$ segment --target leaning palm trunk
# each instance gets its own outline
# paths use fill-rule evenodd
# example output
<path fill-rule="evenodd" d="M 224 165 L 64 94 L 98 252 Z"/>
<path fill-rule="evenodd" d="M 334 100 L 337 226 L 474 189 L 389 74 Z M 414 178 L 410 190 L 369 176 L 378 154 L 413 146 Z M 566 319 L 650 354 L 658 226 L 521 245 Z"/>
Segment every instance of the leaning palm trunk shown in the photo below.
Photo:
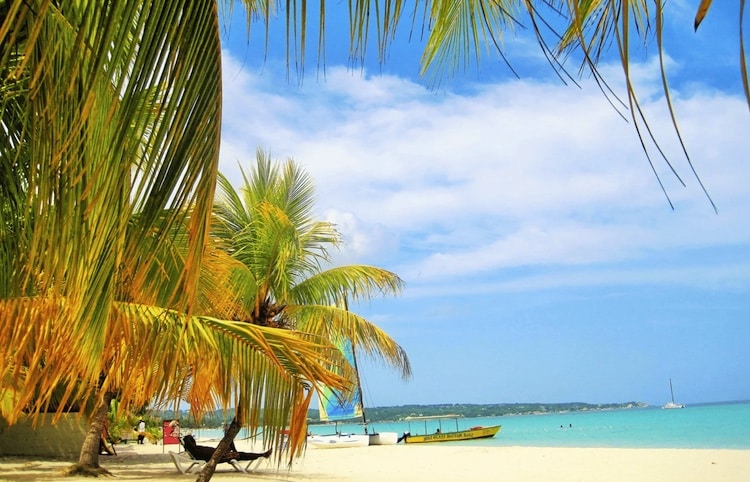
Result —
<path fill-rule="evenodd" d="M 227 452 L 240 430 L 242 425 L 235 416 L 235 418 L 233 418 L 222 439 L 216 448 L 211 458 L 198 475 L 196 482 L 208 482 L 212 477 L 215 471 L 217 465 Z"/>
<path fill-rule="evenodd" d="M 108 391 L 103 394 L 90 418 L 90 424 L 79 457 L 78 464 L 69 470 L 72 473 L 83 473 L 90 475 L 109 474 L 109 472 L 99 466 L 100 442 L 102 435 L 105 422 L 107 418 L 111 401 L 114 399 L 115 393 Z"/>

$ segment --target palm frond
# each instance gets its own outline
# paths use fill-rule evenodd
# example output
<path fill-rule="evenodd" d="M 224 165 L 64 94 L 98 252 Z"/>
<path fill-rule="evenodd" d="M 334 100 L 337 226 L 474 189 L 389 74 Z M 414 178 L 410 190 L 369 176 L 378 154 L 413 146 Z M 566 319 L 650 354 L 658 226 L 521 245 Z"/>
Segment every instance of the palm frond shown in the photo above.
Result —
<path fill-rule="evenodd" d="M 294 319 L 294 324 L 300 329 L 326 338 L 333 341 L 343 339 L 350 340 L 357 350 L 371 358 L 379 360 L 400 372 L 402 378 L 406 379 L 411 376 L 411 366 L 406 351 L 385 332 L 376 325 L 342 307 L 334 305 L 312 305 L 308 304 L 291 306 L 287 308 L 287 315 Z"/>
<path fill-rule="evenodd" d="M 316 303 L 335 304 L 344 293 L 350 300 L 367 300 L 379 296 L 399 294 L 404 286 L 404 282 L 395 273 L 378 267 L 363 265 L 348 265 L 334 267 L 324 271 L 318 272 L 295 285 L 291 293 L 291 297 L 297 304 Z"/>
<path fill-rule="evenodd" d="M 182 272 L 158 287 L 174 305 L 188 311 L 193 304 L 212 200 L 218 157 L 220 104 L 220 52 L 216 12 L 208 3 L 199 9 L 170 1 L 139 4 L 132 2 L 58 2 L 13 0 L 3 4 L 8 13 L 0 26 L 0 72 L 10 89 L 2 91 L 3 123 L 12 139 L 3 146 L 3 174 L 9 180 L 1 208 L 17 207 L 12 223 L 3 222 L 3 246 L 8 246 L 6 232 L 19 241 L 15 252 L 3 247 L 3 255 L 15 260 L 1 268 L 4 289 L 15 316 L 2 318 L 4 343 L 22 353 L 43 352 L 45 373 L 17 393 L 23 400 L 33 390 L 40 401 L 71 372 L 87 387 L 95 387 L 101 371 L 112 307 L 119 289 L 117 281 L 123 267 L 140 255 L 139 266 L 153 266 L 159 250 L 129 249 L 126 240 L 129 230 L 153 246 L 170 243 L 170 225 L 186 221 L 187 205 L 192 207 L 188 230 L 189 246 Z M 0 377 L 36 360 L 14 356 L 0 360 Z M 58 316 L 39 317 L 49 304 L 44 299 L 61 308 Z M 44 333 L 64 333 L 63 338 L 35 338 Z M 19 296 L 30 297 L 34 304 L 12 299 Z M 37 325 L 25 331 L 17 328 L 26 323 Z M 69 353 L 61 353 L 53 344 L 62 344 Z"/>
<path fill-rule="evenodd" d="M 469 67 L 471 60 L 478 66 L 481 60 L 481 52 L 493 46 L 502 54 L 502 43 L 505 34 L 513 29 L 518 22 L 515 18 L 523 9 L 522 2 L 513 0 L 506 0 L 499 2 L 495 0 L 438 0 L 430 3 L 429 16 L 421 20 L 429 26 L 429 34 L 421 62 L 421 76 L 430 75 L 430 84 L 438 84 L 443 75 L 453 75 L 461 68 Z"/>
<path fill-rule="evenodd" d="M 694 23 L 694 29 L 697 30 L 700 25 L 707 14 L 713 0 L 701 0 L 701 1 L 696 12 Z"/>
<path fill-rule="evenodd" d="M 217 319 L 207 316 L 186 316 L 170 310 L 130 303 L 117 304 L 107 354 L 108 368 L 103 389 L 114 390 L 121 394 L 120 403 L 123 409 L 140 406 L 150 401 L 158 403 L 187 401 L 197 419 L 202 413 L 220 408 L 235 407 L 238 416 L 255 432 L 260 430 L 267 434 L 277 433 L 290 424 L 291 407 L 300 400 L 300 392 L 317 383 L 323 383 L 342 388 L 348 384 L 347 377 L 337 374 L 347 362 L 326 339 L 309 334 Z M 267 411 L 264 419 L 258 418 Z"/>

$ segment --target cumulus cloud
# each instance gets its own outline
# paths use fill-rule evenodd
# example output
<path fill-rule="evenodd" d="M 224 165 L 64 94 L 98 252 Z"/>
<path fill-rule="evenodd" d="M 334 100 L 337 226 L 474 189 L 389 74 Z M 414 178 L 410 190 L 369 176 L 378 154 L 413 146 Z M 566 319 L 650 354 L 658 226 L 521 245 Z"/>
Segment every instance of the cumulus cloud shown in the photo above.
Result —
<path fill-rule="evenodd" d="M 676 94 L 675 107 L 693 161 L 721 211 L 715 216 L 685 161 L 660 94 L 657 67 L 653 62 L 633 68 L 644 93 L 643 104 L 658 140 L 688 186 L 683 189 L 651 145 L 648 150 L 677 210 L 670 210 L 633 129 L 604 98 L 595 85 L 583 81 L 581 90 L 555 82 L 510 80 L 490 85 L 473 85 L 459 93 L 431 91 L 407 79 L 387 75 L 377 76 L 329 66 L 325 82 L 308 82 L 302 86 L 282 82 L 269 68 L 262 76 L 248 71 L 225 51 L 225 99 L 221 170 L 238 183 L 237 163 L 251 163 L 257 146 L 270 150 L 275 158 L 293 157 L 317 180 L 319 216 L 337 224 L 347 242 L 336 258 L 347 262 L 380 264 L 422 284 L 477 279 L 512 268 L 599 267 L 629 261 L 643 261 L 666 252 L 749 243 L 750 233 L 741 221 L 748 208 L 748 170 L 743 168 L 745 153 L 749 152 L 747 107 L 742 99 L 702 88 Z M 544 282 L 566 283 L 564 277 L 547 276 Z M 579 273 L 578 280 L 601 278 Z M 638 279 L 637 273 L 630 273 L 621 280 Z M 520 272 L 517 281 L 532 279 Z M 654 277 L 643 269 L 643 279 Z"/>

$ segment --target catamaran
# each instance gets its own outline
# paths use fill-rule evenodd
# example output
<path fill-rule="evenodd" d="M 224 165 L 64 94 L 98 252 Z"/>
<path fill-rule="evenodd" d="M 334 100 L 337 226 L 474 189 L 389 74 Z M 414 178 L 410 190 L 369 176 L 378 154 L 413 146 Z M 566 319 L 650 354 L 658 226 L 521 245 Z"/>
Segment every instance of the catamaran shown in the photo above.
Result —
<path fill-rule="evenodd" d="M 674 399 L 674 395 L 673 390 L 671 377 L 669 381 L 670 385 L 671 401 L 662 406 L 663 409 L 676 409 L 683 408 L 686 406 L 683 404 L 679 404 L 675 403 Z"/>
<path fill-rule="evenodd" d="M 336 421 L 361 419 L 364 429 L 364 434 L 343 433 L 339 432 L 337 423 L 334 435 L 310 435 L 307 440 L 308 444 L 317 448 L 332 448 L 357 447 L 371 445 L 395 445 L 398 440 L 398 434 L 394 432 L 369 433 L 368 424 L 362 401 L 362 392 L 353 347 L 348 340 L 339 344 L 339 348 L 354 367 L 357 380 L 357 385 L 352 394 L 339 393 L 327 387 L 321 387 L 318 393 L 319 417 L 321 421 Z"/>
<path fill-rule="evenodd" d="M 395 445 L 398 441 L 398 434 L 394 432 L 381 432 L 369 433 L 368 424 L 362 400 L 363 400 L 361 384 L 354 347 L 350 340 L 339 340 L 337 345 L 354 369 L 356 380 L 356 386 L 352 394 L 339 393 L 325 386 L 318 391 L 319 417 L 321 421 L 336 421 L 356 419 L 361 418 L 364 429 L 364 434 L 340 433 L 337 426 L 334 434 L 326 435 L 309 435 L 307 441 L 309 445 L 319 448 L 337 448 L 373 445 Z"/>
<path fill-rule="evenodd" d="M 356 418 L 364 418 L 364 411 L 362 410 L 361 395 L 358 389 L 350 396 L 335 391 L 325 386 L 318 391 L 319 416 L 321 421 L 335 421 L 348 420 Z M 338 431 L 338 423 L 336 423 L 335 433 L 327 435 L 310 435 L 307 439 L 307 444 L 317 448 L 333 448 L 360 447 L 369 445 L 369 437 L 368 433 L 362 434 L 343 433 Z M 346 343 L 343 350 L 348 359 L 351 345 Z"/>

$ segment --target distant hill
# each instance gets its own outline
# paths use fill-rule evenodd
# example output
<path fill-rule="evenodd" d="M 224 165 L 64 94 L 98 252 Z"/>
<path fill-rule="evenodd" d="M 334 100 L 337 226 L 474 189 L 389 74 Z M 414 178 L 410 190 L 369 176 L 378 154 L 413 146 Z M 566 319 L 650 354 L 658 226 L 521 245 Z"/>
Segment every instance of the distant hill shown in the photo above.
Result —
<path fill-rule="evenodd" d="M 631 401 L 622 403 L 594 404 L 580 402 L 558 403 L 513 403 L 491 404 L 446 404 L 424 405 L 406 405 L 398 406 L 365 408 L 368 421 L 379 422 L 404 420 L 409 417 L 422 416 L 456 415 L 469 418 L 478 417 L 493 417 L 504 416 L 585 411 L 639 408 L 649 406 L 642 402 Z M 308 410 L 308 419 L 312 422 L 319 421 L 319 410 Z"/>
<path fill-rule="evenodd" d="M 647 407 L 644 402 L 633 402 L 601 404 L 593 404 L 580 402 L 558 403 L 512 403 L 490 404 L 459 404 L 407 405 L 383 407 L 366 407 L 366 413 L 368 421 L 375 422 L 381 422 L 405 420 L 409 417 L 452 415 L 469 418 L 478 417 L 492 417 L 518 415 L 624 409 Z M 155 419 L 171 420 L 173 418 L 179 418 L 184 429 L 197 426 L 186 411 L 181 411 L 176 414 L 171 411 L 151 411 L 149 415 Z M 199 426 L 209 428 L 220 428 L 224 422 L 231 420 L 234 414 L 234 410 L 230 409 L 226 415 L 221 411 L 205 414 Z M 311 408 L 308 412 L 308 422 L 313 423 L 319 422 L 319 411 Z"/>

